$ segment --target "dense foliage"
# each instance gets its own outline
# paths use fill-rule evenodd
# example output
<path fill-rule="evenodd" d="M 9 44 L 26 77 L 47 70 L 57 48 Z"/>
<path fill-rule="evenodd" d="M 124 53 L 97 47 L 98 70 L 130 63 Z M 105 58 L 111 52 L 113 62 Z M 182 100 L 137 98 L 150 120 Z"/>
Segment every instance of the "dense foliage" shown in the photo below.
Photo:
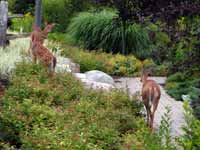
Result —
<path fill-rule="evenodd" d="M 32 27 L 34 23 L 34 17 L 29 13 L 28 13 L 24 15 L 24 18 L 18 18 L 12 19 L 11 24 L 10 28 L 9 26 L 10 29 L 15 31 L 20 32 L 28 33 L 32 31 Z"/>
<path fill-rule="evenodd" d="M 113 6 L 114 7 L 119 11 L 120 16 L 126 20 L 132 18 L 135 20 L 143 21 L 144 17 L 149 17 L 149 16 L 154 19 L 160 19 L 168 22 L 169 23 L 168 21 L 176 21 L 179 17 L 184 16 L 192 16 L 199 15 L 200 11 L 200 5 L 199 0 L 167 0 L 169 1 L 161 0 L 93 0 L 96 4 Z"/>
<path fill-rule="evenodd" d="M 8 4 L 9 8 L 9 11 L 13 13 L 19 13 L 24 14 L 30 12 L 33 14 L 34 13 L 35 1 L 36 0 L 8 0 L 9 6 Z"/>
<path fill-rule="evenodd" d="M 105 72 L 111 75 L 124 76 L 128 76 L 132 77 L 134 76 L 138 76 L 141 74 L 142 62 L 133 55 L 125 56 L 124 56 L 120 54 L 116 54 L 114 55 L 110 53 L 106 53 L 99 51 L 87 51 L 83 49 L 81 49 L 75 46 L 70 46 L 67 44 L 62 43 L 61 46 L 62 55 L 70 58 L 80 65 L 81 72 L 84 72 L 92 70 L 100 70 Z M 152 71 L 152 75 L 159 76 L 165 76 L 169 73 L 168 72 L 167 66 L 163 65 L 158 65 L 154 63 L 152 59 L 146 59 L 143 61 L 143 65 L 147 68 L 153 68 Z M 60 36 L 58 36 L 59 40 L 60 41 L 61 41 Z M 53 38 L 55 39 L 55 35 Z"/>
<path fill-rule="evenodd" d="M 185 150 L 196 150 L 200 149 L 200 120 L 197 120 L 193 115 L 193 110 L 189 107 L 188 103 L 186 103 L 184 104 L 185 112 L 185 118 L 187 125 L 183 128 L 186 134 L 179 139 L 179 145 Z"/>
<path fill-rule="evenodd" d="M 165 88 L 169 94 L 177 100 L 182 100 L 182 96 L 185 95 L 189 95 L 189 98 L 190 104 L 193 109 L 194 115 L 199 119 L 200 119 L 199 115 L 200 111 L 200 79 L 197 77 L 187 76 L 189 75 L 181 73 L 177 73 L 172 75 L 167 79 L 167 83 L 165 87 Z"/>
<path fill-rule="evenodd" d="M 122 40 L 121 25 L 116 24 L 113 20 L 113 18 L 117 15 L 113 12 L 107 11 L 103 11 L 99 13 L 82 13 L 80 14 L 76 17 L 72 19 L 72 23 L 70 24 L 69 29 L 68 29 L 74 39 L 81 44 L 87 49 L 92 50 L 102 49 L 107 52 L 118 53 L 122 52 L 122 46 L 121 42 Z M 126 45 L 127 53 L 131 53 L 137 55 L 135 56 L 145 57 L 149 56 L 150 52 L 150 43 L 147 32 L 140 27 L 139 25 L 135 24 L 131 25 L 128 25 L 127 28 L 125 36 L 126 36 Z"/>
<path fill-rule="evenodd" d="M 168 90 L 168 93 L 177 99 L 177 100 L 181 100 L 181 96 L 184 94 L 189 94 L 193 88 L 191 87 L 200 88 L 200 79 L 195 77 L 191 78 L 193 77 L 188 77 L 187 74 L 180 73 L 176 73 L 176 74 L 169 76 L 168 80 L 167 78 L 166 90 Z"/>
<path fill-rule="evenodd" d="M 22 149 L 89 149 L 93 150 L 94 148 L 99 150 L 104 149 L 119 149 L 119 148 L 123 142 L 123 136 L 127 133 L 133 133 L 140 128 L 139 122 L 140 120 L 140 113 L 141 106 L 136 98 L 130 99 L 129 96 L 118 91 L 113 91 L 106 93 L 91 91 L 85 91 L 80 83 L 70 75 L 57 74 L 54 78 L 48 78 L 41 66 L 24 63 L 17 64 L 18 65 L 9 87 L 4 98 L 0 100 L 1 112 L 0 116 L 1 120 L 1 124 L 0 128 L 1 136 L 0 140 Z"/>
<path fill-rule="evenodd" d="M 80 150 L 84 149 L 91 150 L 116 150 L 120 149 L 127 150 L 131 149 L 158 150 L 173 150 L 177 149 L 176 145 L 171 143 L 169 110 L 162 119 L 162 123 L 158 132 L 150 133 L 141 117 L 141 105 L 136 97 L 131 98 L 127 95 L 118 91 L 104 92 L 92 91 L 83 89 L 82 84 L 69 74 L 58 74 L 53 78 L 48 78 L 41 66 L 23 62 L 18 64 L 9 87 L 6 92 L 5 96 L 1 99 L 0 104 L 1 109 L 0 118 L 1 123 L 0 130 L 1 135 L 0 140 L 0 144 L 1 148 L 8 149 L 16 148 L 25 149 L 73 149 Z M 186 113 L 187 127 L 184 128 L 187 134 L 179 139 L 178 144 L 184 148 L 189 148 L 198 149 L 199 141 L 199 121 L 191 116 L 192 111 L 187 106 Z"/>
<path fill-rule="evenodd" d="M 90 7 L 89 2 L 88 0 L 58 0 L 43 0 L 43 19 L 48 22 L 52 22 L 56 23 L 56 25 L 55 30 L 61 32 L 65 32 L 71 18 L 74 14 L 74 13 L 85 10 L 89 7 Z"/>

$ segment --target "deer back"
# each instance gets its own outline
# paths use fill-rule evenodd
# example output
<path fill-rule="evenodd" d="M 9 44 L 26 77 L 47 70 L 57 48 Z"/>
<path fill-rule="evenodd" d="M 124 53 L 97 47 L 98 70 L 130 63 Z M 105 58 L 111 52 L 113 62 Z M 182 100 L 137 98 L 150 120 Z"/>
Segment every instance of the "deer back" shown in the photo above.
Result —
<path fill-rule="evenodd" d="M 143 83 L 142 90 L 142 98 L 144 102 L 145 105 L 149 107 L 150 106 L 154 103 L 158 103 L 161 94 L 159 85 L 153 80 L 147 80 Z"/>

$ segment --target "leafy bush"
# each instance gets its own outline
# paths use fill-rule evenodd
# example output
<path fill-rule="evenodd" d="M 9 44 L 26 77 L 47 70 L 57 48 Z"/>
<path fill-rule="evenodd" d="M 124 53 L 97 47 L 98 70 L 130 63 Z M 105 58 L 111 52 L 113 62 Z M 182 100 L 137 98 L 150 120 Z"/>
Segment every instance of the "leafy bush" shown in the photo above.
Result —
<path fill-rule="evenodd" d="M 161 22 L 157 22 L 155 23 L 148 23 L 146 27 L 145 27 L 148 32 L 149 35 L 152 42 L 152 48 L 151 57 L 157 64 L 161 64 L 168 59 L 168 56 L 170 52 L 170 50 L 169 46 L 168 46 L 171 41 L 170 37 L 163 31 L 162 32 L 163 24 Z"/>
<path fill-rule="evenodd" d="M 63 49 L 65 49 L 62 52 L 63 55 L 71 58 L 80 65 L 81 72 L 84 72 L 92 70 L 100 70 L 112 75 L 125 76 L 129 76 L 138 75 L 141 70 L 142 64 L 141 66 L 141 61 L 140 61 L 132 55 L 131 55 L 127 57 L 124 56 L 119 54 L 115 55 L 110 54 L 101 52 L 94 52 L 96 51 L 89 52 L 81 50 L 77 48 L 71 46 L 71 47 L 64 45 Z"/>
<path fill-rule="evenodd" d="M 190 74 L 195 74 L 195 73 L 199 74 L 200 70 L 200 63 L 199 59 L 200 55 L 200 50 L 199 45 L 200 47 L 200 42 L 199 37 L 200 29 L 198 25 L 200 23 L 200 19 L 199 16 L 191 18 L 192 17 L 183 17 L 178 20 L 178 24 L 177 28 L 179 29 L 179 34 L 183 35 L 180 37 L 179 38 L 173 46 L 173 52 L 170 57 L 172 62 L 173 62 L 173 66 L 171 66 L 171 70 L 174 72 L 178 71 L 183 72 L 188 71 L 186 72 L 190 72 Z"/>
<path fill-rule="evenodd" d="M 170 136 L 171 128 L 170 112 L 169 108 L 165 108 L 167 109 L 167 113 L 162 117 L 161 124 L 158 131 L 156 129 L 153 133 L 148 131 L 150 130 L 148 129 L 144 126 L 140 126 L 136 133 L 132 134 L 126 134 L 124 137 L 124 144 L 122 149 L 125 150 L 130 150 L 128 149 L 135 150 L 139 150 L 137 149 L 146 150 L 176 150 L 177 148 L 175 144 L 173 142 L 174 138 Z"/>
<path fill-rule="evenodd" d="M 113 55 L 113 57 L 109 59 L 107 65 L 106 63 L 107 72 L 114 75 L 124 76 L 129 75 L 136 75 L 140 73 L 142 67 L 142 63 L 138 59 L 131 55 L 126 57 L 122 55 L 117 54 L 119 55 Z"/>
<path fill-rule="evenodd" d="M 8 0 L 9 6 L 8 4 L 9 8 L 9 11 L 13 13 L 20 13 L 24 14 L 30 12 L 33 14 L 35 6 L 35 0 Z"/>
<path fill-rule="evenodd" d="M 32 31 L 32 27 L 34 22 L 34 20 L 33 16 L 29 13 L 27 13 L 24 18 L 18 18 L 12 19 L 12 24 L 10 28 L 12 30 L 20 32 L 30 32 Z"/>
<path fill-rule="evenodd" d="M 118 25 L 114 19 L 116 17 L 116 13 L 109 11 L 103 11 L 99 13 L 81 13 L 76 17 L 73 18 L 70 25 L 68 29 L 69 32 L 72 36 L 79 44 L 84 46 L 84 48 L 91 50 L 97 49 L 102 49 L 107 52 L 109 52 L 118 53 L 122 51 L 121 40 L 122 42 L 121 25 Z M 147 57 L 150 51 L 149 52 L 149 47 L 150 43 L 147 32 L 140 27 L 139 25 L 135 24 L 128 26 L 126 32 L 126 46 L 127 53 L 132 53 L 136 55 L 137 56 L 143 57 Z"/>
<path fill-rule="evenodd" d="M 200 120 L 200 88 L 194 88 L 194 86 L 189 94 L 191 99 L 191 107 L 193 108 L 193 112 L 195 117 Z M 200 82 L 200 78 L 199 80 L 196 82 Z"/>
<path fill-rule="evenodd" d="M 199 103 L 199 97 L 200 95 L 198 94 L 200 89 L 200 79 L 195 77 L 191 77 L 186 74 L 177 72 L 179 73 L 177 73 L 168 77 L 167 82 L 165 86 L 165 90 L 166 89 L 168 94 L 175 98 L 177 100 L 182 100 L 182 95 L 187 95 L 189 94 L 192 100 L 191 104 L 194 109 L 194 113 L 195 113 L 197 117 L 200 111 L 199 108 L 200 104 Z"/>
<path fill-rule="evenodd" d="M 78 12 L 88 8 L 89 7 L 88 0 L 58 0 L 60 1 L 52 0 L 43 0 L 43 17 L 45 21 L 52 22 L 56 23 L 55 30 L 55 31 L 60 32 L 65 32 L 71 18 L 75 12 Z"/>
<path fill-rule="evenodd" d="M 193 110 L 189 107 L 188 103 L 185 102 L 184 106 L 185 110 L 185 118 L 187 125 L 183 128 L 185 132 L 185 135 L 180 138 L 179 139 L 179 144 L 182 148 L 188 150 L 186 149 L 190 150 L 188 149 L 196 150 L 200 149 L 200 120 L 197 120 L 193 115 Z"/>
<path fill-rule="evenodd" d="M 62 55 L 73 59 L 76 63 L 80 64 L 81 73 L 82 72 L 84 72 L 92 70 L 100 70 L 105 72 L 111 75 L 124 76 L 136 76 L 140 75 L 141 71 L 142 65 L 142 62 L 133 55 L 124 56 L 119 54 L 103 53 L 105 52 L 97 51 L 90 51 L 90 52 L 80 49 L 76 47 L 67 45 L 64 43 L 62 43 Z M 146 68 L 153 68 L 153 70 L 151 75 L 153 76 L 154 75 L 158 76 L 162 75 L 164 76 L 168 74 L 168 70 L 167 66 L 163 64 L 159 66 L 154 63 L 151 59 L 146 59 L 143 63 L 144 64 Z"/>
<path fill-rule="evenodd" d="M 99 150 L 106 149 L 119 149 L 123 135 L 129 132 L 135 132 L 137 129 L 140 113 L 141 105 L 135 97 L 131 98 L 127 95 L 119 91 L 103 92 L 84 90 L 82 84 L 69 74 L 56 74 L 56 76 L 52 78 L 48 78 L 42 66 L 30 64 L 24 62 L 19 64 L 18 64 L 12 79 L 11 84 L 5 95 L 0 102 L 1 112 L 0 116 L 2 119 L 0 128 L 0 132 L 9 136 L 5 136 L 0 140 L 4 143 L 8 143 L 21 149 L 86 149 L 91 150 L 95 149 Z"/>

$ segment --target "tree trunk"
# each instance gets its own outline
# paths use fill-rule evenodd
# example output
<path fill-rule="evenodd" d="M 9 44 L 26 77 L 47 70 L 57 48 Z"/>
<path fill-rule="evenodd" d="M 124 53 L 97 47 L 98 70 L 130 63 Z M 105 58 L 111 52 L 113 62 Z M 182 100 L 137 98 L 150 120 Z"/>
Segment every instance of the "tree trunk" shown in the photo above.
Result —
<path fill-rule="evenodd" d="M 39 27 L 41 27 L 42 17 L 42 0 L 36 0 L 35 14 L 35 25 Z"/>
<path fill-rule="evenodd" d="M 6 46 L 6 39 L 7 41 L 6 34 L 7 28 L 8 12 L 8 2 L 4 1 L 0 1 L 0 48 L 1 46 L 4 47 Z"/>
<path fill-rule="evenodd" d="M 126 32 L 126 22 L 124 21 L 122 21 L 122 54 L 126 55 L 126 38 L 125 34 Z"/>

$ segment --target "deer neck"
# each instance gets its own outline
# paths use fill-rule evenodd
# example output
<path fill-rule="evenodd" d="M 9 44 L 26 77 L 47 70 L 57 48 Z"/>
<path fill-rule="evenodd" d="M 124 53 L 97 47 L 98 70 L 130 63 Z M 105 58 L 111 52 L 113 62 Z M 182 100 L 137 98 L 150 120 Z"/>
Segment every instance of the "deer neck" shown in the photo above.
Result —
<path fill-rule="evenodd" d="M 142 85 L 143 83 L 143 86 L 147 83 L 148 79 L 147 81 L 147 77 L 146 76 L 143 80 Z"/>

